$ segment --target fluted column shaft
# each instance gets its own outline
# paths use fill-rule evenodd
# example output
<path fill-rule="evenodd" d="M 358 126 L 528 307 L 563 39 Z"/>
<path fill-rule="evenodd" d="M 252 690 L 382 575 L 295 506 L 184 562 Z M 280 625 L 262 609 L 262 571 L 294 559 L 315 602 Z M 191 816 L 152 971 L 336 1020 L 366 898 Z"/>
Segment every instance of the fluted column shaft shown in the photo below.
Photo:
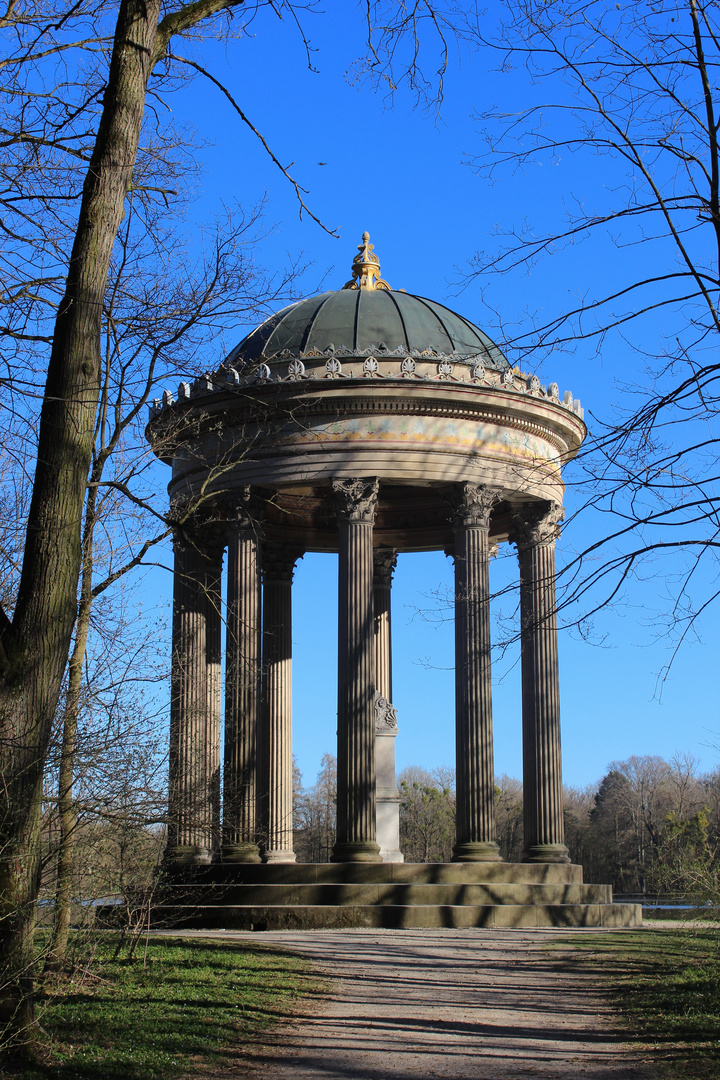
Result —
<path fill-rule="evenodd" d="M 227 610 L 223 820 L 223 862 L 258 862 L 260 857 L 257 840 L 258 740 L 260 693 L 260 638 L 261 626 L 259 549 L 256 520 L 250 512 L 248 491 L 231 512 L 228 524 L 228 587 Z"/>
<path fill-rule="evenodd" d="M 453 854 L 453 861 L 500 861 L 496 838 L 494 804 L 494 759 L 493 750 L 489 568 L 489 535 L 491 510 L 500 497 L 497 489 L 464 482 L 456 491 L 454 527 L 455 539 L 455 670 L 456 692 L 456 841 Z"/>
<path fill-rule="evenodd" d="M 302 553 L 282 546 L 264 544 L 263 549 L 263 671 L 261 735 L 259 740 L 261 769 L 260 779 L 259 810 L 265 845 L 263 860 L 267 862 L 296 862 L 293 847 L 292 673 L 292 582 L 295 563 Z"/>
<path fill-rule="evenodd" d="M 165 860 L 168 865 L 201 865 L 209 863 L 218 844 L 220 779 L 219 771 L 220 715 L 220 587 L 223 545 L 212 529 L 186 525 L 175 530 L 171 686 L 169 807 L 168 838 Z"/>
<path fill-rule="evenodd" d="M 395 740 L 397 733 L 396 714 L 392 706 L 391 591 L 393 574 L 397 561 L 397 551 L 389 547 L 375 547 L 373 553 L 374 652 L 375 688 L 381 699 L 376 703 L 375 720 L 375 758 L 376 836 L 382 861 L 403 862 L 403 856 L 399 848 L 399 818 L 400 796 L 396 785 Z"/>
<path fill-rule="evenodd" d="M 392 548 L 375 548 L 373 554 L 373 594 L 374 616 L 374 656 L 375 688 L 383 698 L 392 702 L 392 658 L 391 635 L 391 599 L 392 577 L 397 561 L 397 551 Z"/>
<path fill-rule="evenodd" d="M 333 482 L 333 498 L 339 526 L 338 687 L 337 841 L 334 848 L 333 861 L 379 862 L 380 858 L 376 837 L 375 764 L 373 597 L 373 526 L 377 500 L 377 480 L 353 479 Z"/>
<path fill-rule="evenodd" d="M 210 556 L 207 567 L 205 587 L 207 678 L 208 702 L 206 731 L 207 765 L 210 786 L 212 846 L 213 853 L 219 853 L 221 842 L 221 736 L 222 714 L 222 583 L 222 560 L 225 544 L 225 535 L 220 538 L 215 536 L 214 548 L 207 551 Z"/>
<path fill-rule="evenodd" d="M 528 503 L 516 513 L 514 539 L 517 544 L 520 570 L 523 756 L 523 790 L 525 847 L 524 862 L 570 862 L 564 840 L 560 728 L 559 677 L 556 613 L 555 568 L 555 543 L 563 510 L 553 503 Z"/>

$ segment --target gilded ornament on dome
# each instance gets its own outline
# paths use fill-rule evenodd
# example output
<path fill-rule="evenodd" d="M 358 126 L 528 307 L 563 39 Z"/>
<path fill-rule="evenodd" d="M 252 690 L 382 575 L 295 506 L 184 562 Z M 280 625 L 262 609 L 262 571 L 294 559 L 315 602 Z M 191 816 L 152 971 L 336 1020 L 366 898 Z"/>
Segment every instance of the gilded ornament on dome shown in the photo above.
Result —
<path fill-rule="evenodd" d="M 370 235 L 366 230 L 362 237 L 362 242 L 358 247 L 358 254 L 353 258 L 352 267 L 352 279 L 344 285 L 342 289 L 379 290 L 392 291 L 391 286 L 380 277 L 380 264 L 378 256 L 374 252 L 374 245 L 370 243 Z"/>

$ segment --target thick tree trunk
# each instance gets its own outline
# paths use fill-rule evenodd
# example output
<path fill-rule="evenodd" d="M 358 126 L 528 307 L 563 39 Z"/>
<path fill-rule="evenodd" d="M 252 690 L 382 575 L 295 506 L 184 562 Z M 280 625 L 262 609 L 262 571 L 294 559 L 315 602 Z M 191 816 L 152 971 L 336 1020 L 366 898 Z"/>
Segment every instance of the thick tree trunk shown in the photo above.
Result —
<path fill-rule="evenodd" d="M 0 959 L 0 1044 L 29 1045 L 33 1036 L 31 925 L 37 888 L 37 843 L 43 768 L 75 620 L 81 559 L 80 529 L 93 441 L 99 387 L 101 314 L 110 260 L 136 158 L 161 0 L 123 0 L 120 7 L 107 87 L 95 146 L 84 184 L 78 226 L 70 262 L 65 294 L 59 307 L 41 415 L 37 461 L 20 586 L 12 625 L 5 619 L 0 636 L 3 668 L 0 686 L 0 749 L 2 772 L 0 815 Z"/>

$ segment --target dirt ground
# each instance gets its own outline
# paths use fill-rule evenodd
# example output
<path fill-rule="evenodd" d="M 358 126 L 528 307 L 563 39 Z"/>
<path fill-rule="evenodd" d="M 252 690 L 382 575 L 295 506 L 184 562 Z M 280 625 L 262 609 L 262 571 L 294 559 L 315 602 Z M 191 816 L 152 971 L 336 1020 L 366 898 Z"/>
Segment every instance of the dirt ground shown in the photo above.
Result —
<path fill-rule="evenodd" d="M 227 938 L 250 938 L 304 955 L 331 981 L 332 993 L 320 1004 L 300 1005 L 296 1021 L 273 1032 L 268 1041 L 231 1050 L 227 1069 L 193 1077 L 211 1080 L 413 1080 L 419 1077 L 441 1077 L 447 1080 L 569 1080 L 581 1077 L 593 1080 L 650 1080 L 658 1071 L 620 1036 L 610 1000 L 597 988 L 590 965 L 576 962 L 573 947 L 553 947 L 586 931 L 481 930 L 397 931 L 370 930 L 202 934 Z"/>

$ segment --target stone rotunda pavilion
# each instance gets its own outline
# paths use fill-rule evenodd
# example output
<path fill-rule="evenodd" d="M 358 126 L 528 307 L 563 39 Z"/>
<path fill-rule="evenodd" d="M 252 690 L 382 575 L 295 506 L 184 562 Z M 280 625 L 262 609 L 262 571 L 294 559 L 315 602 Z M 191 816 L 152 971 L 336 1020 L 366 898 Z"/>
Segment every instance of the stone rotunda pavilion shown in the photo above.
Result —
<path fill-rule="evenodd" d="M 175 558 L 173 617 L 169 825 L 165 864 L 174 874 L 164 910 L 189 925 L 233 926 L 627 924 L 639 918 L 634 905 L 612 905 L 609 887 L 582 885 L 582 868 L 570 865 L 563 834 L 558 665 L 555 607 L 555 544 L 563 512 L 562 466 L 577 453 L 586 432 L 579 401 L 516 370 L 481 329 L 433 300 L 390 289 L 365 232 L 347 285 L 286 307 L 247 336 L 214 372 L 154 401 L 147 433 L 157 455 L 173 467 L 169 487 Z M 453 865 L 403 866 L 397 839 L 398 802 L 394 773 L 390 597 L 397 553 L 443 549 L 454 561 L 455 584 L 457 821 Z M 291 601 L 294 566 L 306 551 L 338 552 L 338 729 L 337 840 L 330 865 L 295 864 L 292 840 Z M 520 586 L 525 864 L 502 864 L 495 833 L 488 562 L 497 544 L 510 542 L 517 547 Z M 223 744 L 221 665 L 224 626 L 226 665 Z M 227 597 L 221 598 L 221 571 L 227 548 Z"/>

